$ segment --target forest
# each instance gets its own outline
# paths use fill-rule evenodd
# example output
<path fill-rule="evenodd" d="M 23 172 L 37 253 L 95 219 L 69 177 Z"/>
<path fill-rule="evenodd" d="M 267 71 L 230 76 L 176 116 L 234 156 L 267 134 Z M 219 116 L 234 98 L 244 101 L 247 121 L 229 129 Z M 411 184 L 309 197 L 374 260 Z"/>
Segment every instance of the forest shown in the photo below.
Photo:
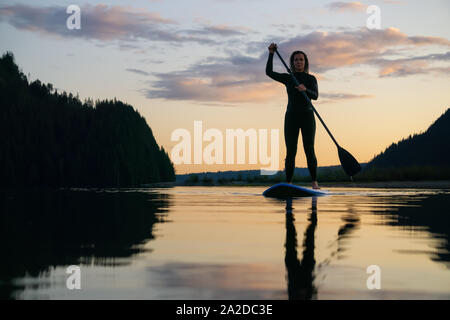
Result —
<path fill-rule="evenodd" d="M 450 179 L 450 109 L 448 109 L 424 132 L 412 135 L 407 138 L 392 144 L 381 153 L 373 158 L 367 165 L 361 173 L 359 178 L 365 180 L 443 180 Z"/>
<path fill-rule="evenodd" d="M 15 62 L 12 52 L 7 52 L 0 59 L 0 186 L 6 187 L 128 187 L 175 180 L 175 170 L 165 148 L 159 147 L 147 122 L 133 107 L 116 99 L 99 101 L 94 101 L 89 98 L 83 102 L 71 93 L 59 92 L 50 84 L 45 84 L 38 80 L 30 82 Z"/>

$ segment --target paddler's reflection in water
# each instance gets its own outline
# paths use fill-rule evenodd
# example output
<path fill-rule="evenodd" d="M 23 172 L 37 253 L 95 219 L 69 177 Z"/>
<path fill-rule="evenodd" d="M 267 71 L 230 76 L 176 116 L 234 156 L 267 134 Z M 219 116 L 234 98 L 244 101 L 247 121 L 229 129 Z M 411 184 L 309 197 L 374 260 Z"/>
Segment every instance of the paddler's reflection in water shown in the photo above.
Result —
<path fill-rule="evenodd" d="M 286 199 L 286 241 L 285 246 L 286 250 L 285 259 L 285 263 L 287 271 L 288 293 L 289 300 L 315 299 L 317 294 L 317 289 L 313 286 L 315 264 L 316 264 L 314 255 L 315 243 L 315 231 L 317 223 L 317 197 L 312 197 L 312 203 L 308 218 L 309 223 L 306 229 L 303 242 L 303 256 L 300 262 L 297 256 L 297 235 L 294 223 L 295 220 L 293 214 L 292 199 Z"/>

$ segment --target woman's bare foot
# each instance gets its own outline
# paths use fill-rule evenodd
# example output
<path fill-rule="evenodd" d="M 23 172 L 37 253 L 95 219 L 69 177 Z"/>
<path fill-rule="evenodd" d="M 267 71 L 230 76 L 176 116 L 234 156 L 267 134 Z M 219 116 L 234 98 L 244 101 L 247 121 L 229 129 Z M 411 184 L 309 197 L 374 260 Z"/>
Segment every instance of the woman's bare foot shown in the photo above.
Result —
<path fill-rule="evenodd" d="M 312 188 L 315 189 L 320 189 L 319 185 L 318 187 L 318 182 L 317 181 L 313 181 L 312 184 Z"/>

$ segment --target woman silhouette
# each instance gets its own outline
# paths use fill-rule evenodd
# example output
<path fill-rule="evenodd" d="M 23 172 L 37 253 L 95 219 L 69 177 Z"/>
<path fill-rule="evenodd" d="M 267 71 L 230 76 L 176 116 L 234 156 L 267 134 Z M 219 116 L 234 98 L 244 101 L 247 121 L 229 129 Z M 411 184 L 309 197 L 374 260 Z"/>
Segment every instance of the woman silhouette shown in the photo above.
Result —
<path fill-rule="evenodd" d="M 273 71 L 273 58 L 277 45 L 273 43 L 268 47 L 269 55 L 266 67 L 266 74 L 271 78 L 282 83 L 286 86 L 288 97 L 288 101 L 287 110 L 285 114 L 284 131 L 286 150 L 285 168 L 286 172 L 286 179 L 288 183 L 292 183 L 295 165 L 295 158 L 297 151 L 297 147 L 299 132 L 301 129 L 304 150 L 306 155 L 308 168 L 312 179 L 312 189 L 320 189 L 316 178 L 317 166 L 317 161 L 314 150 L 315 130 L 316 128 L 314 114 L 306 99 L 302 93 L 303 90 L 310 99 L 317 100 L 318 96 L 318 90 L 317 81 L 314 76 L 309 74 L 309 64 L 307 56 L 303 51 L 295 51 L 291 54 L 290 61 L 290 68 L 300 85 L 296 87 L 290 75 L 286 73 L 278 73 Z"/>

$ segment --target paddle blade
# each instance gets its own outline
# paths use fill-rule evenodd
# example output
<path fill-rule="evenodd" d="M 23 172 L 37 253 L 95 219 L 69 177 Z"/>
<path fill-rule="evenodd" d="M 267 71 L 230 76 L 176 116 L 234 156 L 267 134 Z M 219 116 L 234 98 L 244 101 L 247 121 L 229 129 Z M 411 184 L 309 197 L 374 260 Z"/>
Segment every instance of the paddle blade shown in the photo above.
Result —
<path fill-rule="evenodd" d="M 340 147 L 338 147 L 338 153 L 341 164 L 343 168 L 347 175 L 351 177 L 358 173 L 360 170 L 361 172 L 361 167 L 357 160 L 347 151 L 344 149 Z"/>

